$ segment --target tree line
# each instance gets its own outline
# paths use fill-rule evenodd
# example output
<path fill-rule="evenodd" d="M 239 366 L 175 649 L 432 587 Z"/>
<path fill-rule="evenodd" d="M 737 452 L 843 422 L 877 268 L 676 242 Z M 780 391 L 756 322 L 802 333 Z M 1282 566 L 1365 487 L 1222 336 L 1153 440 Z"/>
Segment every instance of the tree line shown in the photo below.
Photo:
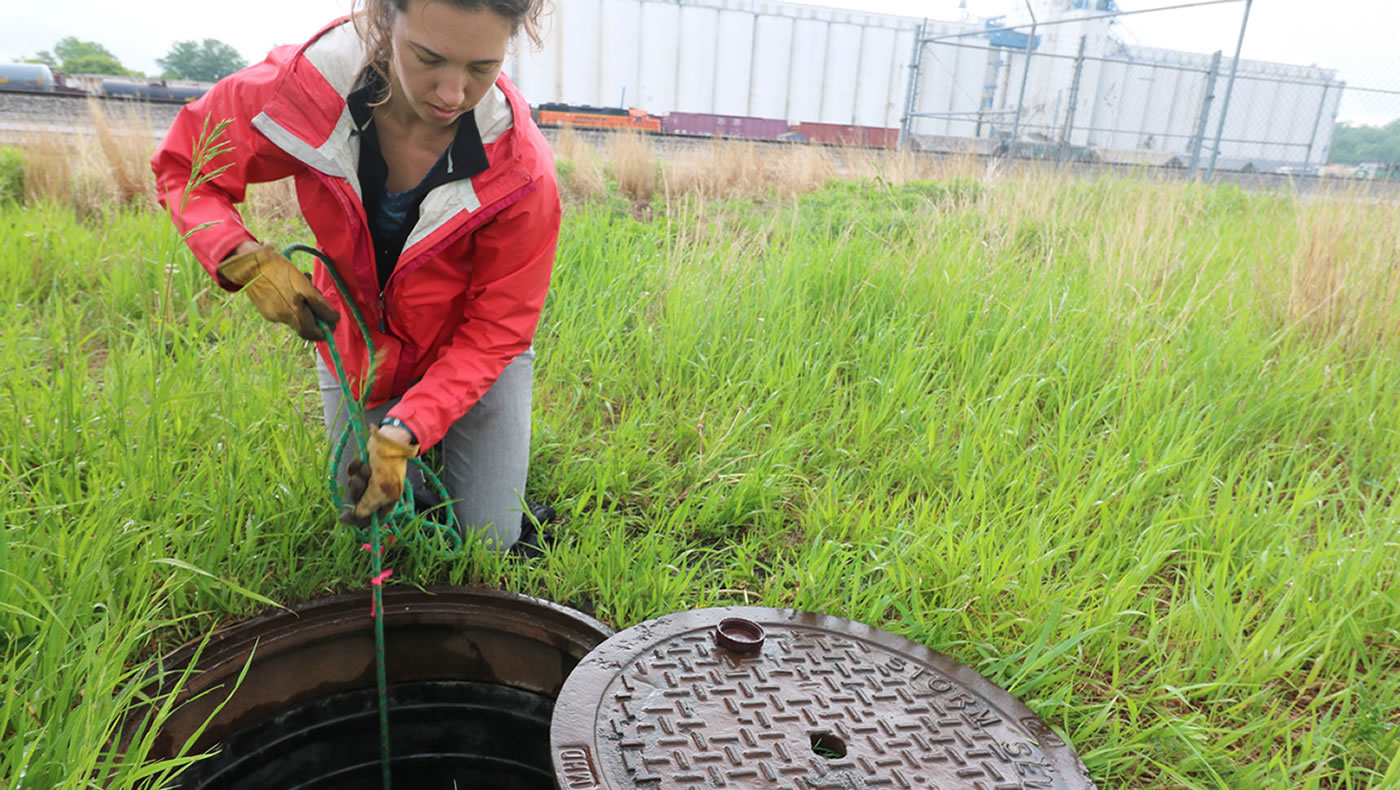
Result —
<path fill-rule="evenodd" d="M 1392 164 L 1400 164 L 1400 119 L 1383 126 L 1371 126 L 1340 123 L 1335 127 L 1330 154 L 1330 162 L 1342 164 L 1358 164 L 1370 162 Z"/>
<path fill-rule="evenodd" d="M 157 78 L 213 82 L 247 66 L 247 62 L 233 46 L 219 40 L 206 38 L 201 43 L 192 40 L 175 42 L 164 57 L 156 58 L 156 63 L 163 71 Z M 142 72 L 126 68 L 116 56 L 99 43 L 79 40 L 76 36 L 70 36 L 61 40 L 50 50 L 41 51 L 24 62 L 45 64 L 58 71 L 75 74 L 92 74 L 144 78 L 149 76 Z"/>

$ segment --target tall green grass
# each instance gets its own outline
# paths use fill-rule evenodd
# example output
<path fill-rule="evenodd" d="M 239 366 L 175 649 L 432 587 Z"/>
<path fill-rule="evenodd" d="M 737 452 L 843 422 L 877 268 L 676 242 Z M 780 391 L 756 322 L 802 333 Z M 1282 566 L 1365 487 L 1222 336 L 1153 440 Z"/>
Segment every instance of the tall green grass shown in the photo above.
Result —
<path fill-rule="evenodd" d="M 1019 697 L 1074 743 L 1100 787 L 1383 788 L 1400 779 L 1400 505 L 1397 209 L 1334 198 L 1314 201 L 1143 181 L 837 184 L 792 202 L 673 200 L 642 223 L 620 198 L 570 205 L 539 340 L 531 494 L 560 508 L 557 548 L 534 564 L 509 563 L 474 546 L 458 560 L 391 552 L 396 582 L 499 585 L 584 608 L 619 628 L 678 609 L 737 603 L 818 610 L 891 629 L 971 665 Z M 308 346 L 212 287 L 160 218 L 131 211 L 81 223 L 60 208 L 0 207 L 0 515 L 0 784 L 8 788 L 92 787 L 107 768 L 103 747 L 133 696 L 128 683 L 158 652 L 269 605 L 365 586 L 369 564 L 329 509 L 322 478 L 327 454 Z M 116 787 L 137 783 L 139 747 L 116 773 Z"/>

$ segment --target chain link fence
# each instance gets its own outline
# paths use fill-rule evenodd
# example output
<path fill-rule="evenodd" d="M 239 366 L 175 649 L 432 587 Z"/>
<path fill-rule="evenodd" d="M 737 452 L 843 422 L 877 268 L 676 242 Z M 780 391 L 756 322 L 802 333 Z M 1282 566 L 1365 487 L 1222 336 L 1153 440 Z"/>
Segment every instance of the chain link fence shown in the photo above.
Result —
<path fill-rule="evenodd" d="M 1043 19 L 1009 26 L 994 18 L 975 29 L 955 29 L 926 22 L 917 35 L 912 54 L 900 142 L 919 150 L 975 152 L 1062 161 L 1170 168 L 1211 177 L 1216 171 L 1400 181 L 1400 86 L 1347 84 L 1337 69 L 1240 59 L 1237 50 L 1204 54 L 1126 44 L 1110 30 L 1110 25 L 1128 14 L 1144 20 L 1182 8 L 1231 2 L 1241 10 L 1241 46 L 1248 33 L 1248 3 L 1238 0 L 1210 0 L 1145 11 L 1123 12 L 1113 0 L 1038 0 Z"/>
<path fill-rule="evenodd" d="M 1331 177 L 1349 177 L 1361 180 L 1386 180 L 1400 184 L 1400 90 L 1347 85 L 1344 93 L 1342 118 L 1335 127 L 1329 161 L 1322 169 L 1322 174 Z"/>

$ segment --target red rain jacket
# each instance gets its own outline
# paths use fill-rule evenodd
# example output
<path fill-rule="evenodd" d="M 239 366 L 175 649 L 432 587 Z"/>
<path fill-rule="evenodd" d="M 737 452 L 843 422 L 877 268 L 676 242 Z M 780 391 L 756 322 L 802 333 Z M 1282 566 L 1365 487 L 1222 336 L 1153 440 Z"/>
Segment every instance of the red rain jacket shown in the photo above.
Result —
<path fill-rule="evenodd" d="M 531 346 L 551 276 L 561 212 L 551 150 L 531 118 L 528 104 L 504 73 L 473 113 L 491 166 L 474 177 L 443 184 L 424 197 L 419 219 L 382 294 L 379 290 L 370 231 L 360 196 L 357 171 L 359 147 L 345 99 L 359 76 L 366 55 L 352 24 L 341 18 L 304 45 L 278 47 L 262 62 L 223 79 L 201 98 L 182 109 L 152 159 L 159 198 L 183 233 L 210 222 L 187 239 L 196 258 L 217 280 L 216 265 L 243 241 L 253 239 L 234 206 L 243 200 L 247 184 L 294 177 L 300 208 L 321 249 L 332 258 L 369 326 L 379 363 L 368 405 L 403 396 L 390 413 L 408 425 L 424 448 L 435 445 L 492 385 L 509 362 Z M 333 334 L 357 398 L 369 367 L 365 342 L 328 273 L 317 263 L 314 283 L 343 317 Z M 192 149 L 206 128 L 228 118 L 220 140 L 233 148 L 204 168 L 230 167 L 186 196 Z M 316 345 L 332 370 L 327 344 Z"/>

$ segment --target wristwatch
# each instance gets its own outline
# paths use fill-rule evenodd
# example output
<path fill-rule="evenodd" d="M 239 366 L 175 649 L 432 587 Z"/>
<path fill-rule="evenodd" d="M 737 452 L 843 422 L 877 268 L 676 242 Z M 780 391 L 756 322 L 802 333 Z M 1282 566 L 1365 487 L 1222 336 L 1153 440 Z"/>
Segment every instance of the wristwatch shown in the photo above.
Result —
<path fill-rule="evenodd" d="M 395 417 L 387 417 L 380 422 L 380 427 L 395 427 L 403 430 L 407 432 L 411 438 L 411 443 L 415 445 L 420 444 L 416 435 L 402 420 Z"/>

